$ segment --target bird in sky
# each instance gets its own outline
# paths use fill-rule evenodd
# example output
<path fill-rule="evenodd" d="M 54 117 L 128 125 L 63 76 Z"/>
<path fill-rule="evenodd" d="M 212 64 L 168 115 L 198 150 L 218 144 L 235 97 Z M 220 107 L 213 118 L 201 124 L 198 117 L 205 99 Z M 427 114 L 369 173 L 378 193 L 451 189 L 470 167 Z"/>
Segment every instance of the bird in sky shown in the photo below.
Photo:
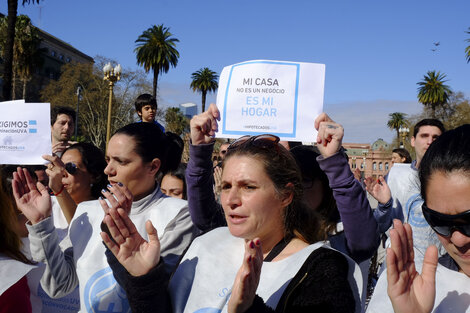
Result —
<path fill-rule="evenodd" d="M 436 47 L 440 45 L 440 42 L 435 42 L 433 43 Z"/>

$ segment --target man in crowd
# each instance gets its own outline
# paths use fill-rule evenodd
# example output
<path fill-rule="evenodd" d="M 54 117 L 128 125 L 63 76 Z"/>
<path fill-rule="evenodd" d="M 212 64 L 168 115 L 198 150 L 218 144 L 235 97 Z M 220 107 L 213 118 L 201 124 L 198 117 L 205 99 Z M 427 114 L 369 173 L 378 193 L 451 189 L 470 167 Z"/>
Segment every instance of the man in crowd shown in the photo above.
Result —
<path fill-rule="evenodd" d="M 61 106 L 57 106 L 52 108 L 51 113 L 51 127 L 52 149 L 52 153 L 60 157 L 65 149 L 76 142 L 70 141 L 74 129 L 76 113 L 73 109 L 66 107 Z"/>
<path fill-rule="evenodd" d="M 375 213 L 381 231 L 384 232 L 391 226 L 393 219 L 399 219 L 403 222 L 409 223 L 413 231 L 413 238 L 416 255 L 418 261 L 424 257 L 424 253 L 429 245 L 441 246 L 437 237 L 424 218 L 421 208 L 423 201 L 420 195 L 420 185 L 418 177 L 418 169 L 421 161 L 430 144 L 442 134 L 445 130 L 444 126 L 441 121 L 434 119 L 423 119 L 415 125 L 413 135 L 411 139 L 411 145 L 414 149 L 416 154 L 416 159 L 410 164 L 402 163 L 394 164 L 389 173 L 386 182 L 382 177 L 378 181 L 369 179 L 366 181 L 367 189 L 378 201 L 379 205 Z"/>

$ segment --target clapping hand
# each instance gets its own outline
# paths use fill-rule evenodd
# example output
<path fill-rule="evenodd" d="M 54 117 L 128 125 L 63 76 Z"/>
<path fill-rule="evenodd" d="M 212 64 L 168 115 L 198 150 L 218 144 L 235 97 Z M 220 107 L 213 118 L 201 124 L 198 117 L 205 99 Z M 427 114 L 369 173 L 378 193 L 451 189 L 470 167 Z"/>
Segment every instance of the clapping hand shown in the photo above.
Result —
<path fill-rule="evenodd" d="M 435 295 L 435 277 L 438 259 L 437 254 L 437 247 L 431 246 L 426 250 L 421 276 L 416 270 L 414 260 L 414 255 L 412 233 L 409 223 L 404 225 L 398 220 L 394 220 L 394 228 L 390 231 L 391 243 L 391 248 L 387 248 L 387 266 L 388 294 L 391 300 L 395 313 L 430 313 L 434 305 Z"/>
<path fill-rule="evenodd" d="M 50 216 L 52 209 L 51 201 L 49 193 L 46 187 L 39 182 L 35 184 L 29 173 L 26 169 L 18 167 L 16 172 L 13 173 L 13 179 L 12 183 L 13 193 L 18 209 L 22 212 L 31 223 L 35 224 Z"/>
<path fill-rule="evenodd" d="M 139 233 L 128 215 L 130 209 L 129 200 L 132 204 L 132 194 L 122 185 L 108 187 L 113 192 L 116 198 L 108 191 L 103 193 L 107 200 L 111 203 L 111 207 L 103 200 L 99 200 L 105 212 L 105 216 L 103 222 L 107 227 L 107 232 L 101 232 L 101 236 L 103 241 L 118 260 L 132 276 L 140 276 L 146 274 L 160 262 L 160 243 L 158 237 L 157 231 L 148 219 L 145 226 L 149 241 L 146 241 Z M 122 203 L 124 206 L 128 206 L 126 210 L 118 206 Z"/>
<path fill-rule="evenodd" d="M 261 244 L 260 240 L 257 237 L 256 239 L 245 242 L 245 252 L 243 260 L 243 263 L 238 272 L 233 286 L 231 296 L 228 303 L 228 313 L 243 313 L 251 306 L 254 300 L 259 282 L 263 260 Z"/>
<path fill-rule="evenodd" d="M 391 198 L 391 192 L 389 187 L 387 183 L 384 178 L 381 176 L 377 179 L 375 179 L 371 177 L 367 177 L 364 182 L 366 186 L 366 189 L 372 197 L 373 196 L 379 203 L 383 204 L 386 204 Z"/>

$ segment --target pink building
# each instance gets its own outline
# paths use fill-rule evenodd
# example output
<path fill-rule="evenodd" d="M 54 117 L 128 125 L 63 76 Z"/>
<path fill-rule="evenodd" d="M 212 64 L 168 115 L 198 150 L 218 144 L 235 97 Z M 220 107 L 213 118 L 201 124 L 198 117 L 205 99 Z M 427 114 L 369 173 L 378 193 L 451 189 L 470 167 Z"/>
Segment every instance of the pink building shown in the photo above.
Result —
<path fill-rule="evenodd" d="M 380 175 L 384 176 L 387 174 L 392 164 L 391 161 L 391 152 L 387 143 L 383 139 L 379 139 L 372 144 L 352 143 L 343 143 L 343 147 L 348 150 L 346 152 L 349 157 L 349 163 L 350 167 L 353 172 L 357 169 L 360 170 L 362 178 L 371 176 L 376 178 Z"/>

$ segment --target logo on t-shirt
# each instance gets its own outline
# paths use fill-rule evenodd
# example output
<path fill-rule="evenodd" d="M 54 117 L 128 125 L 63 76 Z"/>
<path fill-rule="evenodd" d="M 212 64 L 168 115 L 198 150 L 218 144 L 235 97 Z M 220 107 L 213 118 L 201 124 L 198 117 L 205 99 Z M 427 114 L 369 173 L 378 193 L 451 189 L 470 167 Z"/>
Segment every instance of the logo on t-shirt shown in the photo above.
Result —
<path fill-rule="evenodd" d="M 86 284 L 84 292 L 84 305 L 87 311 L 87 312 L 102 313 L 125 312 L 131 312 L 126 296 L 125 292 L 116 281 L 113 276 L 111 268 L 108 267 L 93 274 Z"/>

